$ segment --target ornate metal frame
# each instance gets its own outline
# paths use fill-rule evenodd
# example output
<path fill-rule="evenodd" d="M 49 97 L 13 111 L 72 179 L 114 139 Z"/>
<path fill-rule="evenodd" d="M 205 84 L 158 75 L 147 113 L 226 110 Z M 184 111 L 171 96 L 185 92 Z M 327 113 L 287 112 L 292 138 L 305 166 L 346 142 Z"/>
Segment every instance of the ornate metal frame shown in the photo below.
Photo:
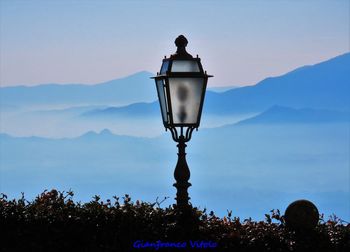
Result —
<path fill-rule="evenodd" d="M 167 130 L 168 128 L 171 133 L 172 137 L 175 142 L 179 142 L 182 141 L 187 142 L 191 140 L 192 134 L 195 128 L 198 132 L 198 128 L 190 126 L 191 127 L 187 127 L 187 128 L 184 136 L 183 132 L 184 134 L 184 128 L 186 127 L 180 127 L 180 135 L 179 135 L 177 130 L 176 127 L 172 127 L 166 128 Z M 181 136 L 183 136 L 183 139 L 181 139 Z"/>

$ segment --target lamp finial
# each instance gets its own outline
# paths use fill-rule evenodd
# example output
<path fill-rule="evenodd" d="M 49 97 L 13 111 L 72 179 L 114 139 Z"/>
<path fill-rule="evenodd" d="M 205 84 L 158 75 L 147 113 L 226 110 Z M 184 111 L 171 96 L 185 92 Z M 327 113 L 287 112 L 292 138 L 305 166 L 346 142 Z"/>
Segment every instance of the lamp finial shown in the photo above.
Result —
<path fill-rule="evenodd" d="M 188 41 L 184 35 L 179 35 L 175 40 L 175 44 L 177 47 L 177 49 L 176 54 L 172 55 L 174 58 L 174 56 L 178 58 L 192 58 L 192 56 L 191 55 L 187 53 L 186 48 Z"/>
<path fill-rule="evenodd" d="M 179 48 L 185 48 L 187 46 L 188 42 L 188 41 L 184 35 L 180 35 L 176 38 L 175 43 L 175 45 Z"/>

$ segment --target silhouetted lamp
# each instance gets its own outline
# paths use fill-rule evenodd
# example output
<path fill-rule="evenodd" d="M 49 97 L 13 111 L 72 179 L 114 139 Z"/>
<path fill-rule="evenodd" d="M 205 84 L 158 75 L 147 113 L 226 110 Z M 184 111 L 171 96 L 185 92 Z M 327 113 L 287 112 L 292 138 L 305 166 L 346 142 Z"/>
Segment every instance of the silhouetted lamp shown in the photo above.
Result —
<path fill-rule="evenodd" d="M 176 181 L 174 185 L 177 189 L 177 193 L 176 198 L 178 207 L 187 207 L 189 199 L 187 189 L 191 185 L 188 181 L 190 177 L 190 172 L 186 160 L 186 155 L 185 150 L 186 144 L 191 138 L 193 130 L 199 127 L 208 77 L 213 77 L 209 75 L 203 69 L 199 56 L 195 58 L 187 52 L 185 48 L 189 42 L 182 34 L 174 40 L 177 47 L 177 52 L 168 58 L 164 57 L 160 72 L 154 78 L 155 80 L 162 117 L 165 128 L 170 130 L 173 138 L 178 144 L 178 161 L 174 172 L 174 176 Z"/>

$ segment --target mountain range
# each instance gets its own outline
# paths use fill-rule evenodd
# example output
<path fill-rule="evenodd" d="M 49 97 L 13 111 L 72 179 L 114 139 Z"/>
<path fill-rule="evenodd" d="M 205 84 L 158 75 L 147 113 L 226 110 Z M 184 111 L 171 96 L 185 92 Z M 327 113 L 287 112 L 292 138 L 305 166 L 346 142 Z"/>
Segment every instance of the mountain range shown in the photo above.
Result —
<path fill-rule="evenodd" d="M 349 217 L 348 164 L 349 157 L 348 132 L 348 124 L 342 123 L 331 124 L 327 123 L 313 124 L 288 124 L 262 124 L 228 125 L 224 127 L 212 129 L 202 129 L 194 133 L 191 141 L 186 149 L 188 164 L 191 170 L 190 189 L 191 201 L 194 205 L 210 209 L 222 216 L 232 209 L 235 216 L 263 219 L 263 214 L 274 208 L 285 209 L 288 204 L 297 199 L 306 198 L 314 202 L 322 213 L 329 215 L 335 213 L 348 221 Z M 0 153 L 1 191 L 12 197 L 23 191 L 30 199 L 45 189 L 56 188 L 62 190 L 74 190 L 78 200 L 89 201 L 92 195 L 98 194 L 104 199 L 114 195 L 121 196 L 128 192 L 134 199 L 153 201 L 158 197 L 171 196 L 166 204 L 174 203 L 173 172 L 176 161 L 176 145 L 168 132 L 153 138 L 122 136 L 105 129 L 98 133 L 90 131 L 78 137 L 55 139 L 39 137 L 15 137 L 0 133 Z"/>
<path fill-rule="evenodd" d="M 0 88 L 0 105 L 8 107 L 12 106 L 21 107 L 26 107 L 30 106 L 41 107 L 45 106 L 50 107 L 58 106 L 59 107 L 80 106 L 89 105 L 115 105 L 120 106 L 142 101 L 147 102 L 156 100 L 156 93 L 154 89 L 154 81 L 149 78 L 153 76 L 151 73 L 143 71 L 120 79 L 117 79 L 94 85 L 74 84 L 45 84 L 34 86 L 26 86 L 4 87 Z"/>
<path fill-rule="evenodd" d="M 307 123 L 346 123 L 350 122 L 350 113 L 346 112 L 332 111 L 330 110 L 312 109 L 305 108 L 301 109 L 295 109 L 287 107 L 275 105 L 262 113 L 247 119 L 241 121 L 236 124 L 238 125 L 261 124 L 284 124 Z"/>
<path fill-rule="evenodd" d="M 275 105 L 284 106 L 294 108 L 312 108 L 350 111 L 350 101 L 349 97 L 350 91 L 350 52 L 315 65 L 302 67 L 283 75 L 275 77 L 267 78 L 253 86 L 242 87 L 227 91 L 220 94 L 208 94 L 205 105 L 205 110 L 210 113 L 241 112 L 254 111 L 261 112 Z"/>
<path fill-rule="evenodd" d="M 312 66 L 305 66 L 281 76 L 266 79 L 253 86 L 241 87 L 234 88 L 220 93 L 207 91 L 203 111 L 204 114 L 220 115 L 228 115 L 244 113 L 260 113 L 274 106 L 281 106 L 293 108 L 310 108 L 328 110 L 336 110 L 350 112 L 350 100 L 349 96 L 350 92 L 350 53 L 348 53 Z M 95 110 L 83 115 L 86 116 L 111 116 L 128 115 L 154 115 L 159 112 L 158 101 L 151 103 L 141 103 L 130 105 L 123 107 L 112 107 L 100 110 Z"/>
<path fill-rule="evenodd" d="M 252 112 L 262 112 L 275 105 L 297 108 L 308 108 L 350 111 L 350 101 L 349 97 L 350 89 L 350 52 L 311 66 L 305 66 L 280 76 L 267 78 L 252 86 L 234 88 L 224 92 L 207 91 L 203 112 L 209 114 L 222 115 Z M 95 85 L 72 84 L 68 85 L 49 84 L 30 87 L 21 86 L 0 88 L 1 106 L 5 108 L 11 107 L 47 105 L 59 105 L 67 107 L 71 106 L 100 105 L 114 107 L 99 111 L 105 115 L 109 113 L 115 114 L 131 112 L 137 114 L 147 113 L 154 114 L 157 108 L 153 102 L 157 99 L 154 84 L 150 78 L 152 74 L 148 72 L 140 72 L 127 77 Z M 135 105 L 115 110 L 115 107 L 127 106 L 133 103 L 140 103 Z M 97 116 L 97 110 L 89 115 Z"/>

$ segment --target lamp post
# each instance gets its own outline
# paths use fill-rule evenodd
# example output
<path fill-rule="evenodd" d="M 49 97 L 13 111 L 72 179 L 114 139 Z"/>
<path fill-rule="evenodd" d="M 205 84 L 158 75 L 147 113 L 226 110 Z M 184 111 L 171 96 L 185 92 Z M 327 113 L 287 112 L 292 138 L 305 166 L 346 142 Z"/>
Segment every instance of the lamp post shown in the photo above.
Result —
<path fill-rule="evenodd" d="M 177 190 L 176 199 L 178 208 L 184 209 L 189 206 L 189 198 L 187 188 L 192 185 L 188 181 L 190 177 L 190 171 L 187 164 L 185 148 L 187 143 L 191 138 L 193 130 L 199 128 L 206 87 L 208 78 L 213 76 L 207 74 L 203 69 L 199 56 L 194 58 L 185 50 L 188 42 L 185 36 L 181 35 L 176 38 L 175 43 L 177 47 L 177 52 L 168 58 L 164 57 L 160 72 L 154 77 L 158 95 L 164 127 L 170 130 L 173 140 L 178 143 L 178 160 L 175 168 L 174 175 L 176 182 L 174 185 Z"/>

